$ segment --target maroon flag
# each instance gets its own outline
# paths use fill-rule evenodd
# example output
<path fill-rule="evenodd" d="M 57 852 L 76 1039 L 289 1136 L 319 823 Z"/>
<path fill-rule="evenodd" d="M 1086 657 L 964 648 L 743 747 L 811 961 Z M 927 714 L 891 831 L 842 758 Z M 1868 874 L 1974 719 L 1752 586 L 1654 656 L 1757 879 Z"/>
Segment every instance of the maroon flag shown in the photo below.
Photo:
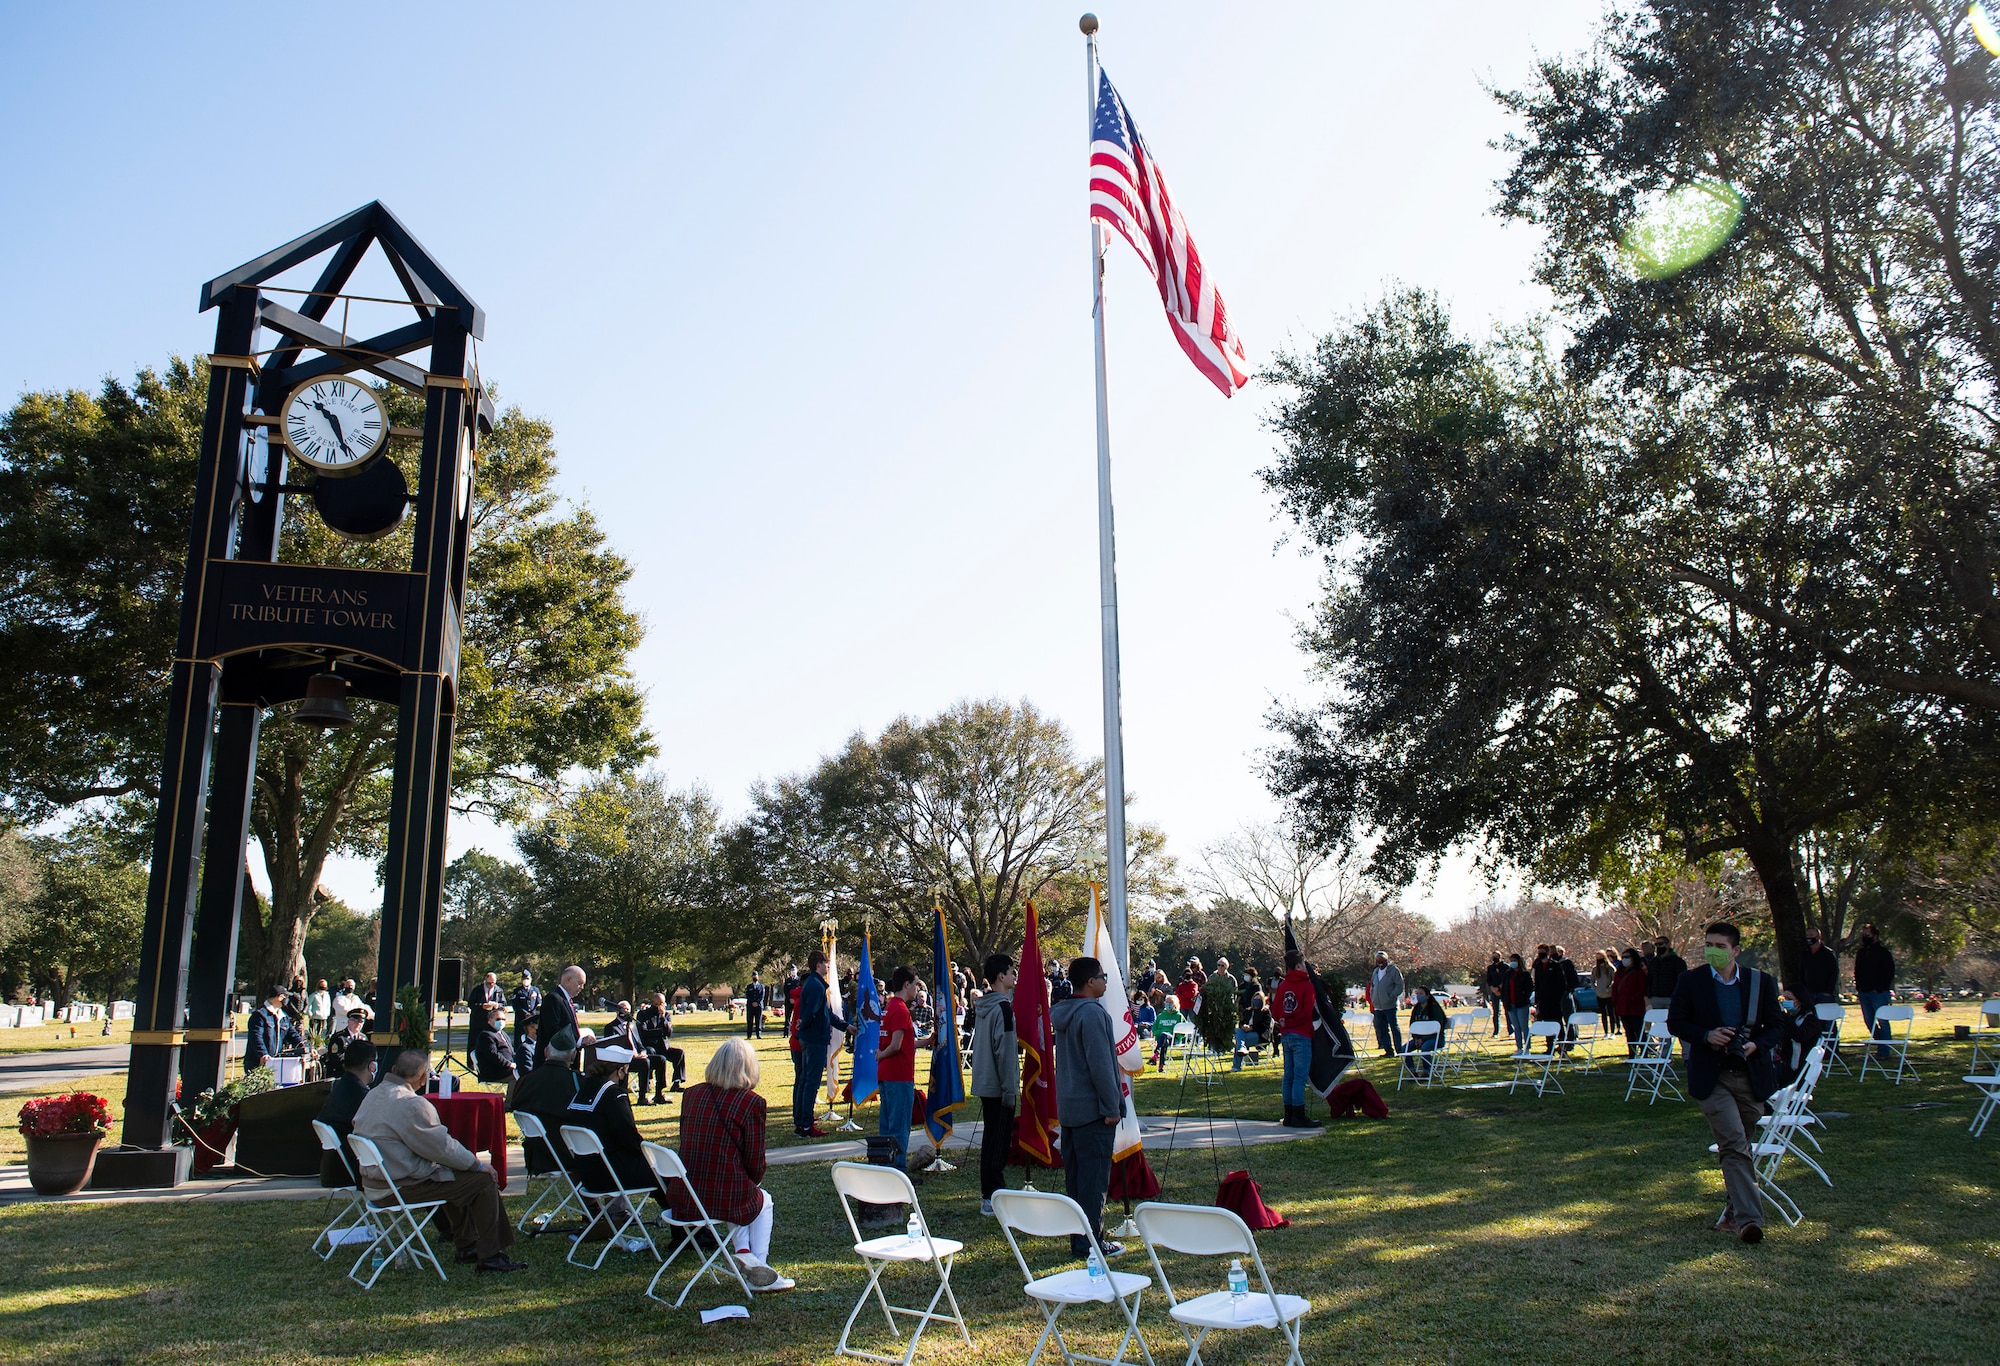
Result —
<path fill-rule="evenodd" d="M 1020 1098 L 1009 1164 L 1055 1168 L 1063 1165 L 1056 1141 L 1058 1123 L 1055 1090 L 1055 1069 L 1047 983 L 1039 949 L 1036 911 L 1031 901 L 1026 905 L 1026 930 L 1013 1001 L 1017 1037 L 1022 1049 Z"/>

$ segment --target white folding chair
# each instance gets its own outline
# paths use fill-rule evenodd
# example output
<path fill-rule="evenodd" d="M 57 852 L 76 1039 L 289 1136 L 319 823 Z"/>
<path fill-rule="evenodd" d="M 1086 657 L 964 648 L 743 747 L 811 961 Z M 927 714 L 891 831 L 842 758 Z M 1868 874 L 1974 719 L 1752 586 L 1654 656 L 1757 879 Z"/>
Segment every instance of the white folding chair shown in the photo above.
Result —
<path fill-rule="evenodd" d="M 1190 1347 L 1186 1366 L 1201 1366 L 1200 1347 L 1208 1332 L 1274 1328 L 1282 1333 L 1290 1347 L 1285 1366 L 1304 1366 L 1300 1346 L 1300 1319 L 1312 1309 L 1306 1298 L 1279 1294 L 1273 1287 L 1251 1231 L 1238 1215 L 1220 1207 L 1146 1202 L 1136 1208 L 1133 1216 L 1169 1305 L 1169 1316 L 1180 1328 Z M 1227 1290 L 1215 1291 L 1184 1300 L 1177 1297 L 1159 1257 L 1160 1248 L 1204 1258 L 1248 1257 L 1254 1264 L 1261 1291 L 1250 1289 L 1240 1302 Z"/>
<path fill-rule="evenodd" d="M 1973 1050 L 1971 1070 L 1975 1075 L 1981 1073 L 1982 1057 L 1990 1063 L 1989 1071 L 2000 1073 L 2000 998 L 1983 1000 L 1978 1018 L 1972 1029 Z"/>
<path fill-rule="evenodd" d="M 1969 1128 L 1969 1136 L 1976 1139 L 1982 1136 L 1990 1118 L 2000 1104 L 2000 1072 L 1988 1074 L 1976 1074 L 1963 1077 L 1963 1081 L 1977 1088 L 1982 1094 L 1982 1103 Z"/>
<path fill-rule="evenodd" d="M 388 1173 L 379 1147 L 371 1140 L 354 1133 L 348 1137 L 348 1146 L 364 1176 L 372 1170 L 389 1191 L 389 1201 L 369 1200 L 369 1222 L 376 1232 L 347 1274 L 366 1290 L 371 1288 L 384 1269 L 397 1263 L 406 1252 L 419 1267 L 427 1260 L 443 1280 L 449 1280 L 423 1231 L 445 1200 L 408 1203 Z M 357 1274 L 378 1247 L 388 1247 L 365 1281 Z"/>
<path fill-rule="evenodd" d="M 1871 1063 L 1878 1074 L 1887 1075 L 1893 1084 L 1899 1084 L 1905 1075 L 1916 1077 L 1920 1075 L 1907 1058 L 1916 1008 L 1908 1005 L 1886 1005 L 1876 1011 L 1876 1028 L 1881 1031 L 1886 1024 L 1886 1032 L 1864 1043 L 1863 1066 L 1856 1080 L 1865 1081 Z M 1882 1057 L 1883 1052 L 1890 1056 L 1886 1059 Z"/>
<path fill-rule="evenodd" d="M 621 1246 L 629 1229 L 635 1228 L 657 1260 L 661 1257 L 643 1218 L 645 1204 L 659 1193 L 653 1185 L 623 1188 L 605 1153 L 600 1137 L 592 1130 L 567 1124 L 559 1129 L 561 1140 L 576 1164 L 571 1170 L 580 1196 L 597 1201 L 597 1208 L 581 1232 L 576 1235 L 566 1259 L 573 1265 L 584 1265 L 576 1258 L 592 1228 L 602 1221 L 611 1232 L 590 1269 L 600 1269 L 611 1248 Z M 585 1173 L 584 1179 L 577 1179 L 574 1173 Z M 622 1219 L 615 1211 L 622 1205 Z"/>
<path fill-rule="evenodd" d="M 663 1223 L 680 1235 L 644 1293 L 649 1297 L 663 1301 L 655 1289 L 684 1249 L 700 1256 L 699 1236 L 705 1231 L 715 1245 L 683 1287 L 671 1307 L 679 1308 L 704 1273 L 713 1275 L 718 1284 L 728 1283 L 716 1266 L 719 1261 L 728 1266 L 746 1296 L 746 1305 L 754 1293 L 733 1250 L 733 1226 L 710 1216 L 692 1184 L 677 1152 L 649 1140 L 641 1146 L 664 1191 L 675 1179 L 683 1182 L 695 1207 L 696 1219 L 680 1219 L 668 1208 L 663 1209 Z"/>
<path fill-rule="evenodd" d="M 969 1349 L 972 1342 L 950 1282 L 953 1260 L 964 1247 L 962 1241 L 932 1236 L 908 1175 L 898 1168 L 843 1162 L 832 1166 L 833 1182 L 855 1239 L 853 1250 L 868 1269 L 868 1280 L 843 1328 L 836 1353 L 908 1366 L 928 1325 L 935 1321 L 955 1324 Z M 880 1306 L 893 1336 L 902 1337 L 895 1316 L 900 1314 L 917 1320 L 904 1353 L 898 1358 L 849 1346 L 853 1326 L 872 1294 Z M 890 1265 L 930 1262 L 938 1276 L 938 1287 L 923 1310 L 889 1304 L 879 1282 Z M 922 1236 L 913 1242 L 905 1232 L 868 1239 L 862 1237 L 853 1207 L 855 1201 L 879 1205 L 908 1204 L 917 1220 Z M 936 1310 L 941 1298 L 950 1304 L 951 1314 L 938 1314 Z"/>
<path fill-rule="evenodd" d="M 1170 1059 L 1174 1049 L 1179 1052 L 1181 1076 L 1198 1075 L 1205 1077 L 1215 1071 L 1213 1059 L 1191 1021 L 1183 1019 L 1173 1027 Z"/>
<path fill-rule="evenodd" d="M 367 1200 L 360 1187 L 359 1176 L 334 1129 L 316 1118 L 311 1123 L 322 1149 L 335 1155 L 343 1170 L 352 1178 L 351 1182 L 327 1189 L 324 1199 L 331 1201 L 345 1197 L 343 1208 L 330 1219 L 313 1242 L 312 1249 L 324 1262 L 348 1240 L 345 1235 L 356 1229 L 374 1230 Z M 322 1240 L 326 1244 L 324 1252 L 319 1251 Z"/>
<path fill-rule="evenodd" d="M 1814 1010 L 1816 1016 L 1821 1022 L 1820 1042 L 1828 1049 L 1828 1066 L 1839 1068 L 1849 1076 L 1853 1075 L 1853 1069 L 1840 1052 L 1841 1036 L 1845 1018 L 1845 1006 L 1837 1002 L 1823 1002 L 1815 1005 Z"/>
<path fill-rule="evenodd" d="M 1626 1100 L 1643 1090 L 1648 1096 L 1650 1104 L 1656 1102 L 1663 1090 L 1671 1092 L 1675 1100 L 1685 1100 L 1684 1093 L 1680 1090 L 1671 1054 L 1673 1038 L 1667 1031 L 1665 1009 L 1646 1011 L 1642 1035 L 1637 1053 L 1628 1059 L 1629 1072 Z"/>
<path fill-rule="evenodd" d="M 1586 1074 L 1597 1071 L 1601 1064 L 1596 1049 L 1609 1038 L 1601 1017 L 1594 1012 L 1587 1013 L 1579 1011 L 1571 1017 L 1570 1023 L 1576 1037 L 1568 1041 L 1562 1050 L 1569 1064 Z"/>
<path fill-rule="evenodd" d="M 1770 1112 L 1758 1121 L 1760 1130 L 1767 1136 L 1766 1141 L 1776 1138 L 1780 1131 L 1789 1130 L 1792 1144 L 1791 1153 L 1817 1173 L 1830 1188 L 1833 1184 L 1830 1177 L 1815 1159 L 1795 1144 L 1801 1135 L 1811 1141 L 1816 1150 L 1824 1151 L 1810 1130 L 1820 1122 L 1809 1108 L 1811 1098 L 1824 1068 L 1824 1055 L 1817 1045 L 1808 1054 L 1797 1078 L 1792 1085 L 1781 1089 L 1770 1098 Z"/>
<path fill-rule="evenodd" d="M 1406 1078 L 1426 1087 L 1430 1086 L 1438 1071 L 1438 1043 L 1443 1027 L 1435 1020 L 1422 1020 L 1409 1024 L 1405 1050 L 1399 1056 L 1398 1091 Z M 1431 1051 L 1422 1051 L 1420 1043 L 1424 1040 L 1434 1041 Z"/>
<path fill-rule="evenodd" d="M 1510 1095 L 1516 1086 L 1531 1085 L 1539 1098 L 1550 1088 L 1560 1094 L 1566 1094 L 1556 1075 L 1564 1060 L 1558 1049 L 1564 1028 L 1560 1021 L 1538 1021 L 1530 1023 L 1527 1048 L 1512 1055 L 1515 1071 L 1508 1087 Z M 1532 1050 L 1537 1039 L 1549 1041 L 1551 1051 L 1538 1054 Z"/>
<path fill-rule="evenodd" d="M 1050 1192 L 998 1190 L 991 1197 L 995 1215 L 1025 1279 L 1023 1292 L 1039 1306 L 1045 1318 L 1045 1326 L 1026 1365 L 1034 1366 L 1052 1334 L 1067 1366 L 1086 1361 L 1101 1366 L 1124 1366 L 1127 1348 L 1136 1340 L 1147 1366 L 1156 1366 L 1136 1318 L 1143 1293 L 1153 1282 L 1147 1276 L 1104 1268 L 1103 1278 L 1093 1279 L 1086 1268 L 1074 1268 L 1037 1276 L 1024 1256 L 1015 1234 L 1043 1238 L 1092 1238 L 1089 1223 L 1080 1206 L 1066 1196 Z M 1086 1303 L 1116 1304 L 1126 1323 L 1125 1333 L 1113 1358 L 1094 1357 L 1071 1351 L 1057 1321 L 1064 1308 Z"/>
<path fill-rule="evenodd" d="M 515 1110 L 514 1117 L 523 1139 L 524 1171 L 534 1143 L 540 1143 L 555 1164 L 554 1172 L 546 1173 L 542 1192 L 519 1217 L 517 1224 L 532 1237 L 538 1236 L 572 1204 L 580 1217 L 588 1213 L 566 1164 L 561 1147 L 550 1139 L 545 1126 L 536 1115 Z M 560 1195 L 556 1205 L 546 1212 L 537 1212 L 551 1194 Z M 531 1184 L 534 1177 L 529 1169 L 523 1185 Z"/>

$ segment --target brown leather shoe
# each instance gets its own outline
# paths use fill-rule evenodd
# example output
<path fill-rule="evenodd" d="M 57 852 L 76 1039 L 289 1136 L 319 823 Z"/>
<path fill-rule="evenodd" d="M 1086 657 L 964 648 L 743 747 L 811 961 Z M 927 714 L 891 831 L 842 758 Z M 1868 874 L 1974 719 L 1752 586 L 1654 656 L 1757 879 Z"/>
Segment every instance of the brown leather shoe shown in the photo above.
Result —
<path fill-rule="evenodd" d="M 1758 1223 L 1750 1222 L 1740 1225 L 1740 1240 L 1745 1244 L 1756 1244 L 1761 1242 L 1763 1238 L 1763 1229 Z"/>
<path fill-rule="evenodd" d="M 477 1263 L 476 1273 L 507 1273 L 523 1271 L 529 1268 L 527 1263 L 513 1260 L 504 1253 Z"/>

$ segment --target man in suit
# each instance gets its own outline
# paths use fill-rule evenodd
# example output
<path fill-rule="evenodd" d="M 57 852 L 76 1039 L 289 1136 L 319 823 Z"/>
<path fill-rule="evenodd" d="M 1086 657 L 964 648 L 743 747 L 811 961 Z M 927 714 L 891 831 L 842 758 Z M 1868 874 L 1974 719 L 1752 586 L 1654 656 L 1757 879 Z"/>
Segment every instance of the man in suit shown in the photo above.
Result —
<path fill-rule="evenodd" d="M 304 1053 L 304 1041 L 297 1026 L 285 1009 L 288 989 L 274 985 L 265 993 L 265 1004 L 251 1015 L 245 1054 L 245 1071 L 252 1071 L 266 1064 L 269 1058 L 288 1054 L 296 1055 Z"/>
<path fill-rule="evenodd" d="M 342 1066 L 316 1119 L 330 1126 L 342 1142 L 339 1153 L 322 1150 L 321 1181 L 325 1188 L 360 1184 L 359 1170 L 346 1146 L 346 1141 L 353 1128 L 354 1117 L 365 1098 L 376 1074 L 377 1056 L 373 1045 L 362 1039 L 348 1045 L 344 1052 Z"/>
<path fill-rule="evenodd" d="M 1786 1030 L 1776 984 L 1766 973 L 1739 969 L 1740 931 L 1730 922 L 1717 922 L 1708 926 L 1703 953 L 1707 966 L 1681 973 L 1669 1006 L 1668 1030 L 1681 1041 L 1687 1063 L 1690 1095 L 1696 1099 L 1715 1136 L 1728 1199 L 1716 1230 L 1737 1235 L 1745 1243 L 1759 1243 L 1763 1236 L 1763 1210 L 1755 1179 L 1753 1144 L 1765 1102 L 1778 1086 L 1774 1057 Z"/>
<path fill-rule="evenodd" d="M 473 989 L 469 1002 L 472 1020 L 478 1021 L 482 1018 L 481 1011 L 484 1006 L 490 1003 L 497 1009 L 504 1009 L 507 1003 L 504 993 L 498 984 L 496 974 L 490 972 L 484 975 L 483 981 Z"/>
<path fill-rule="evenodd" d="M 562 972 L 558 984 L 543 997 L 540 1010 L 538 1034 L 541 1052 L 536 1056 L 536 1065 L 540 1065 L 546 1052 L 547 1042 L 566 1029 L 580 1038 L 577 1017 L 578 1001 L 587 979 L 581 966 L 571 965 Z"/>
<path fill-rule="evenodd" d="M 797 1008 L 797 1034 L 800 1045 L 800 1070 L 794 1087 L 793 1118 L 795 1133 L 801 1137 L 823 1137 L 825 1132 L 815 1123 L 816 1099 L 824 1074 L 831 1037 L 835 1031 L 844 1033 L 847 1027 L 830 995 L 827 979 L 830 965 L 826 952 L 816 949 L 809 957 Z"/>
<path fill-rule="evenodd" d="M 759 972 L 753 971 L 753 977 L 745 992 L 746 1006 L 746 1039 L 762 1038 L 764 1010 L 767 998 L 767 989 L 763 983 Z"/>

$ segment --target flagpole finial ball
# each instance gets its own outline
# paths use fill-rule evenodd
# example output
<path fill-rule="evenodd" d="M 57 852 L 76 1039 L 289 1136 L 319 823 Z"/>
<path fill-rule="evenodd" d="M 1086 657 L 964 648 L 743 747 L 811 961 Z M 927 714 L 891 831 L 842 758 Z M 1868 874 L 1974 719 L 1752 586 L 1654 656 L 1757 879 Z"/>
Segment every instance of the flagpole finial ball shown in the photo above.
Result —
<path fill-rule="evenodd" d="M 1079 25 L 1081 32 L 1087 35 L 1093 35 L 1098 31 L 1099 23 L 1097 17 L 1091 13 L 1085 13 L 1080 18 Z"/>

